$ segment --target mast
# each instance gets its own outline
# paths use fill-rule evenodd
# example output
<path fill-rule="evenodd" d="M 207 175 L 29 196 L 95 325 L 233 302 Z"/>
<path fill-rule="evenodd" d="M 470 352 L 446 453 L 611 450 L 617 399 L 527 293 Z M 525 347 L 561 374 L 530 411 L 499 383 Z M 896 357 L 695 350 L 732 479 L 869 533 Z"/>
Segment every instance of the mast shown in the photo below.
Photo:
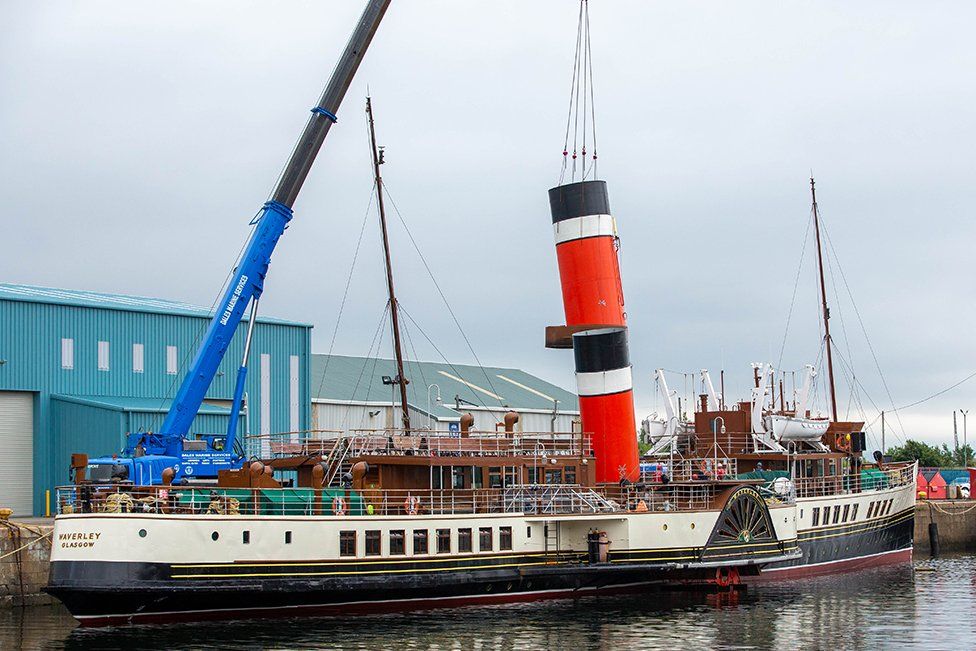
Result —
<path fill-rule="evenodd" d="M 825 288 L 825 279 L 819 223 L 818 207 L 816 199 L 814 179 L 811 175 L 810 181 L 815 231 L 816 237 L 820 287 L 822 302 L 822 314 L 824 327 L 827 365 L 831 402 L 831 420 L 837 423 L 837 410 L 831 348 L 832 341 L 829 329 L 829 321 L 830 317 Z"/>
<path fill-rule="evenodd" d="M 384 250 L 388 291 L 391 310 L 391 317 L 397 375 L 396 380 L 400 388 L 402 421 L 404 430 L 410 431 L 410 423 L 409 410 L 407 399 L 407 380 L 404 373 L 397 300 L 395 296 L 390 247 L 386 221 L 382 179 L 380 172 L 380 165 L 384 162 L 377 146 L 375 132 L 371 98 L 367 96 L 366 109 L 368 115 L 371 144 L 371 150 L 377 194 L 377 199 Z"/>

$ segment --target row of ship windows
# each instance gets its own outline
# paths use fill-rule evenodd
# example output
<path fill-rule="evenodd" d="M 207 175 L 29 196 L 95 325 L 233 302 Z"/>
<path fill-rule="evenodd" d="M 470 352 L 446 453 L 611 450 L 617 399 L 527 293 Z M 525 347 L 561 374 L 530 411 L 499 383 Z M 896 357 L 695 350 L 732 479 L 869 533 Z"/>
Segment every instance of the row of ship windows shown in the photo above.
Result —
<path fill-rule="evenodd" d="M 428 529 L 413 529 L 411 538 L 411 555 L 424 555 L 432 553 L 432 542 L 434 547 L 433 553 L 442 554 L 451 554 L 454 537 L 451 529 L 436 529 L 432 541 Z M 359 531 L 339 531 L 339 549 L 341 557 L 355 557 L 359 555 Z M 407 544 L 408 538 L 406 530 L 391 530 L 387 533 L 388 555 L 407 555 Z M 382 556 L 382 532 L 378 530 L 366 530 L 363 537 L 365 556 Z M 473 553 L 474 528 L 459 528 L 456 532 L 456 545 L 458 553 Z M 478 552 L 494 552 L 494 527 L 481 527 L 477 529 Z M 511 551 L 513 547 L 512 527 L 498 527 L 498 550 L 503 551 Z"/>
<path fill-rule="evenodd" d="M 859 504 L 838 505 L 821 507 L 812 508 L 812 526 L 822 526 L 856 521 L 858 512 Z M 866 519 L 889 515 L 893 503 L 893 499 L 872 501 L 869 506 Z"/>
<path fill-rule="evenodd" d="M 61 338 L 61 367 L 65 370 L 73 370 L 75 366 L 74 359 L 74 338 Z M 106 341 L 97 341 L 97 367 L 99 371 L 109 371 L 111 367 L 110 343 Z M 136 373 L 143 373 L 145 369 L 145 348 L 143 343 L 132 343 L 132 371 Z M 166 345 L 166 373 L 172 375 L 178 374 L 178 350 L 176 346 Z"/>
<path fill-rule="evenodd" d="M 357 557 L 359 550 L 359 532 L 348 530 L 339 532 L 339 549 L 341 557 Z M 383 532 L 379 530 L 368 530 L 363 532 L 364 556 L 382 556 Z M 387 534 L 388 555 L 407 555 L 407 530 L 390 530 Z M 428 529 L 413 529 L 411 538 L 412 542 L 411 555 L 425 555 L 431 553 L 431 541 Z M 436 554 L 448 554 L 452 552 L 453 537 L 451 529 L 436 529 L 433 538 Z M 474 528 L 458 528 L 457 532 L 456 545 L 458 553 L 473 553 Z M 494 527 L 481 527 L 477 529 L 478 552 L 494 552 Z M 511 551 L 513 547 L 512 526 L 498 527 L 498 550 L 503 551 Z M 245 529 L 242 533 L 242 544 L 251 544 L 251 532 Z M 289 530 L 284 532 L 284 544 L 292 544 L 293 532 Z M 220 533 L 215 531 L 211 535 L 212 541 L 219 541 Z M 138 533 L 140 537 L 147 537 L 147 531 L 142 528 Z"/>

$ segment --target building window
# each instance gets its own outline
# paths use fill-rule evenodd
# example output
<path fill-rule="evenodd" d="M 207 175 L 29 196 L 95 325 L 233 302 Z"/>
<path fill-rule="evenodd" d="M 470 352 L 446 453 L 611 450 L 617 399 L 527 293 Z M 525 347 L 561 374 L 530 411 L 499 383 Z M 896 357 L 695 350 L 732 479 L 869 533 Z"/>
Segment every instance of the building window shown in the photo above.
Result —
<path fill-rule="evenodd" d="M 451 529 L 437 529 L 437 554 L 450 553 L 451 551 Z"/>
<path fill-rule="evenodd" d="M 246 544 L 245 545 L 250 543 L 250 530 L 246 530 L 242 532 L 242 544 Z"/>
<path fill-rule="evenodd" d="M 499 527 L 499 549 L 503 551 L 512 550 L 513 546 L 512 535 L 512 527 Z"/>
<path fill-rule="evenodd" d="M 492 551 L 493 547 L 493 532 L 491 527 L 483 527 L 479 529 L 479 551 Z"/>
<path fill-rule="evenodd" d="M 422 554 L 428 554 L 428 530 L 413 530 L 413 554 L 417 555 Z"/>
<path fill-rule="evenodd" d="M 463 528 L 458 530 L 458 551 L 463 553 L 472 551 L 472 529 L 468 528 Z"/>
<path fill-rule="evenodd" d="M 178 373 L 177 346 L 168 345 L 166 348 L 166 373 L 170 375 L 174 375 Z"/>
<path fill-rule="evenodd" d="M 848 504 L 844 506 L 842 521 L 846 523 L 848 521 L 850 509 L 850 505 Z"/>
<path fill-rule="evenodd" d="M 577 484 L 576 467 L 574 466 L 566 466 L 564 469 L 564 482 L 567 484 Z"/>
<path fill-rule="evenodd" d="M 389 534 L 389 551 L 390 555 L 405 555 L 405 530 L 391 530 Z"/>
<path fill-rule="evenodd" d="M 74 368 L 74 340 L 70 338 L 61 338 L 61 363 L 62 369 L 71 370 Z"/>
<path fill-rule="evenodd" d="M 369 530 L 365 532 L 365 556 L 377 556 L 381 555 L 381 532 L 378 530 Z"/>
<path fill-rule="evenodd" d="M 812 526 L 816 527 L 819 525 L 820 515 L 820 511 L 819 507 L 814 507 L 812 510 Z"/>
<path fill-rule="evenodd" d="M 285 544 L 291 544 L 292 542 L 292 531 L 288 530 L 290 531 L 285 531 L 284 536 L 284 540 Z"/>
<path fill-rule="evenodd" d="M 859 504 L 855 503 L 853 506 L 851 516 L 852 521 L 855 521 L 857 518 Z"/>
<path fill-rule="evenodd" d="M 339 552 L 341 557 L 356 557 L 356 531 L 340 531 L 339 536 Z"/>
<path fill-rule="evenodd" d="M 97 362 L 99 371 L 110 371 L 110 353 L 109 342 L 105 341 L 98 341 L 97 348 Z"/>
<path fill-rule="evenodd" d="M 132 370 L 136 373 L 144 373 L 144 345 L 140 343 L 134 343 L 132 347 Z"/>

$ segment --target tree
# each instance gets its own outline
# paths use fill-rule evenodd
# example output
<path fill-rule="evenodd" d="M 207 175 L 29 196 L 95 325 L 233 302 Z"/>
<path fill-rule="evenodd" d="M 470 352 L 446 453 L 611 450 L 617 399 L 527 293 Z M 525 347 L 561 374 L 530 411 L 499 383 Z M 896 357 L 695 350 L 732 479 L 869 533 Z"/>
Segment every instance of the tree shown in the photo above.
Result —
<path fill-rule="evenodd" d="M 945 444 L 941 448 L 929 445 L 923 442 L 909 439 L 903 445 L 890 448 L 889 453 L 894 461 L 911 461 L 918 460 L 920 467 L 944 467 L 954 464 L 953 455 Z"/>
<path fill-rule="evenodd" d="M 951 454 L 953 466 L 962 467 L 976 463 L 976 458 L 972 446 L 967 444 L 956 449 Z"/>

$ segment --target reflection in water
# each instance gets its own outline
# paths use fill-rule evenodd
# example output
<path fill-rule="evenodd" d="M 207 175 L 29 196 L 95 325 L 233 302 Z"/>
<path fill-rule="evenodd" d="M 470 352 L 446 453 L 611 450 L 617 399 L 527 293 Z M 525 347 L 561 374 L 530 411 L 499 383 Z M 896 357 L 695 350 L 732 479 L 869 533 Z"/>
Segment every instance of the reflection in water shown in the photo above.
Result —
<path fill-rule="evenodd" d="M 865 571 L 849 575 L 754 587 L 742 593 L 716 595 L 650 594 L 462 609 L 341 619 L 327 618 L 80 630 L 61 607 L 38 607 L 0 613 L 0 649 L 215 649 L 291 648 L 314 649 L 572 649 L 643 649 L 655 647 L 776 649 L 785 648 L 968 648 L 976 632 L 970 597 L 976 583 L 976 556 L 962 556 L 916 562 L 915 571 L 909 566 Z"/>

